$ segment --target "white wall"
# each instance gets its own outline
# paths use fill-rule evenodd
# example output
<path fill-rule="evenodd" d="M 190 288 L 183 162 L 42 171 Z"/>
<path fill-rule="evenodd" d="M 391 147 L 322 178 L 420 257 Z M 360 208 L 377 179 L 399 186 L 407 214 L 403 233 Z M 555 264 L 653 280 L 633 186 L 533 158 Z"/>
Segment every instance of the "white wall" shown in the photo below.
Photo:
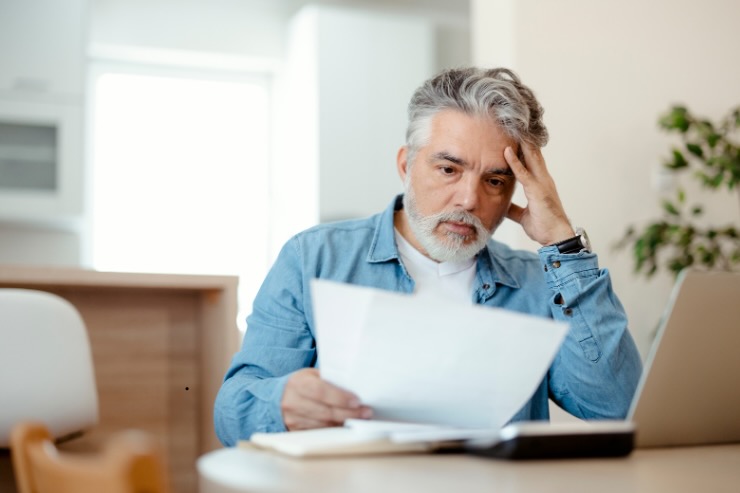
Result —
<path fill-rule="evenodd" d="M 429 22 L 412 17 L 382 14 L 354 14 L 348 10 L 321 8 L 319 12 L 319 94 L 319 161 L 320 165 L 319 208 L 321 222 L 350 217 L 363 217 L 383 210 L 394 195 L 402 192 L 402 185 L 396 169 L 396 153 L 405 140 L 407 104 L 416 87 L 435 72 L 433 27 Z"/>
<path fill-rule="evenodd" d="M 611 247 L 628 226 L 659 217 L 659 194 L 651 179 L 674 141 L 656 127 L 657 116 L 673 103 L 680 102 L 707 118 L 719 118 L 740 101 L 740 65 L 738 61 L 740 5 L 736 0 L 649 0 L 594 1 L 588 0 L 473 0 L 471 7 L 474 61 L 481 65 L 511 65 L 534 90 L 543 104 L 551 140 L 544 153 L 572 222 L 587 228 L 603 267 L 609 267 L 616 288 L 630 316 L 631 328 L 644 356 L 652 340 L 652 332 L 668 299 L 672 278 L 661 274 L 649 282 L 632 274 L 632 260 L 628 251 L 614 252 Z M 711 198 L 707 220 L 716 223 L 738 222 L 738 195 L 721 194 Z M 529 247 L 529 242 L 513 237 L 514 242 Z M 688 196 L 699 199 L 695 189 Z"/>
<path fill-rule="evenodd" d="M 316 223 L 370 215 L 381 211 L 402 188 L 395 166 L 396 151 L 404 142 L 407 103 L 416 86 L 434 73 L 434 26 L 430 21 L 402 14 L 361 11 L 331 6 L 308 6 L 294 16 L 289 29 L 286 62 L 278 79 L 280 83 L 275 99 L 277 110 L 275 160 L 271 172 L 271 210 L 273 221 L 270 249 L 275 255 L 290 236 Z"/>

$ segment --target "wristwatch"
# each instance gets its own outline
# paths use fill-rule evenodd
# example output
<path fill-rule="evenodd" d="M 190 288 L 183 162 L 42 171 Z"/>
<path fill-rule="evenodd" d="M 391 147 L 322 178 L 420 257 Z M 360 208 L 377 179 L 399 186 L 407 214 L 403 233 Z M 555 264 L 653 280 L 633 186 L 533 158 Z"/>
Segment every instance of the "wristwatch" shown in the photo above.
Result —
<path fill-rule="evenodd" d="M 576 230 L 576 236 L 554 244 L 558 249 L 559 253 L 564 254 L 574 254 L 582 251 L 591 252 L 591 246 L 587 234 L 583 228 L 578 227 Z"/>

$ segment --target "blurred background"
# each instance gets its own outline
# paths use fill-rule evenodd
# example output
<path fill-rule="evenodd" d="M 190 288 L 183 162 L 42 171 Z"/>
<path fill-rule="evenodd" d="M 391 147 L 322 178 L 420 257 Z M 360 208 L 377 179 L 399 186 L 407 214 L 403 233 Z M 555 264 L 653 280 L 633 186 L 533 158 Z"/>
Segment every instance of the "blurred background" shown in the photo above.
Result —
<path fill-rule="evenodd" d="M 661 171 L 661 163 L 670 156 L 671 139 L 659 130 L 655 121 L 673 103 L 683 103 L 710 120 L 719 118 L 740 101 L 739 29 L 740 4 L 733 0 L 590 1 L 586 0 L 355 0 L 333 1 L 255 0 L 0 0 L 0 264 L 71 266 L 113 271 L 233 274 L 240 276 L 240 323 L 282 243 L 294 233 L 319 222 L 365 216 L 380 211 L 402 187 L 395 170 L 395 154 L 404 140 L 407 99 L 422 81 L 443 68 L 468 65 L 503 66 L 513 68 L 541 99 L 551 139 L 544 153 L 573 224 L 585 227 L 625 306 L 639 347 L 645 357 L 674 279 L 663 271 L 649 280 L 634 275 L 631 254 L 613 248 L 629 224 L 638 225 L 660 214 L 660 198 L 681 184 Z M 737 224 L 738 204 L 735 194 L 693 192 L 706 205 L 708 221 Z M 495 236 L 519 248 L 536 249 L 514 224 L 504 224 Z"/>

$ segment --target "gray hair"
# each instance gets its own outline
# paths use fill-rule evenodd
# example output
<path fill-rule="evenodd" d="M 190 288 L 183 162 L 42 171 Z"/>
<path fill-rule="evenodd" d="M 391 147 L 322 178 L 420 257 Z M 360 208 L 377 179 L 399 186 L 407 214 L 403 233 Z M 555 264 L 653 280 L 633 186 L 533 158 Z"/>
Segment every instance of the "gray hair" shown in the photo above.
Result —
<path fill-rule="evenodd" d="M 448 69 L 426 81 L 414 92 L 408 107 L 408 125 L 406 135 L 406 143 L 408 150 L 408 164 L 411 165 L 417 151 L 427 143 L 430 135 L 432 118 L 440 111 L 447 109 L 459 110 L 471 116 L 489 117 L 496 121 L 508 135 L 518 142 L 526 142 L 538 147 L 543 147 L 548 142 L 548 132 L 542 120 L 544 110 L 530 89 L 520 81 L 519 77 L 512 71 L 504 68 L 484 69 L 470 67 L 458 69 Z"/>

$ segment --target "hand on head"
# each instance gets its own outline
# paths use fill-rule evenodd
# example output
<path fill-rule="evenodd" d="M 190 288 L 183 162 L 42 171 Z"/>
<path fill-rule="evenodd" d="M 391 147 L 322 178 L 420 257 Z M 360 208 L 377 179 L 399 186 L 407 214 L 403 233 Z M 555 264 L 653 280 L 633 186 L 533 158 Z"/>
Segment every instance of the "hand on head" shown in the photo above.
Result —
<path fill-rule="evenodd" d="M 357 397 L 352 393 L 339 388 L 329 383 L 321 378 L 318 370 L 314 368 L 307 368 L 295 372 L 287 381 L 281 403 L 281 409 L 286 427 L 291 431 L 295 430 L 337 426 L 342 425 L 346 419 L 366 419 L 372 416 L 371 408 L 362 405 Z"/>
<path fill-rule="evenodd" d="M 522 143 L 522 148 L 525 164 L 521 162 L 512 148 L 508 146 L 503 153 L 506 160 L 523 189 L 527 202 L 524 207 L 512 203 L 507 214 L 508 218 L 520 224 L 530 238 L 544 246 L 553 244 L 572 237 L 575 233 L 567 217 L 560 199 L 554 182 L 548 171 L 540 149 L 526 143 Z"/>

